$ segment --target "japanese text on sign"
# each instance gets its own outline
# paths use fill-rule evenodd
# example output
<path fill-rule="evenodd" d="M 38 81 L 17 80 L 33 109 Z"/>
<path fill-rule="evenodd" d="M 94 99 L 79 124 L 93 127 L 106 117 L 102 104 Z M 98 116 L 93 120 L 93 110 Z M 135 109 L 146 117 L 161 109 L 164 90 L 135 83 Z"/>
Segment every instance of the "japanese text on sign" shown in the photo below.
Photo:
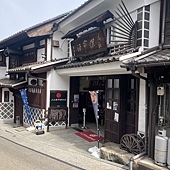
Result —
<path fill-rule="evenodd" d="M 72 48 L 73 56 L 77 57 L 81 56 L 85 56 L 99 53 L 103 52 L 107 50 L 106 40 L 106 36 L 104 30 L 100 30 L 81 37 L 76 39 L 77 40 L 72 41 L 71 46 L 72 44 Z"/>

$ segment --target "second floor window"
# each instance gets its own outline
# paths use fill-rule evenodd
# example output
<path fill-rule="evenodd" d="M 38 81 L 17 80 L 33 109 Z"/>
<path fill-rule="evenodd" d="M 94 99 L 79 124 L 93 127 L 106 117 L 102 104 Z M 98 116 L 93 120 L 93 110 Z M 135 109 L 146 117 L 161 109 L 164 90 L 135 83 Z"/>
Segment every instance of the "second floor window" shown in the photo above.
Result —
<path fill-rule="evenodd" d="M 149 33 L 150 17 L 150 5 L 142 7 L 137 10 L 137 22 L 138 20 L 137 29 L 137 45 L 138 47 L 141 46 L 145 48 L 148 48 L 149 46 Z"/>
<path fill-rule="evenodd" d="M 12 55 L 11 57 L 10 55 L 9 62 L 9 69 L 15 68 L 19 66 L 18 61 L 18 56 L 16 56 Z"/>

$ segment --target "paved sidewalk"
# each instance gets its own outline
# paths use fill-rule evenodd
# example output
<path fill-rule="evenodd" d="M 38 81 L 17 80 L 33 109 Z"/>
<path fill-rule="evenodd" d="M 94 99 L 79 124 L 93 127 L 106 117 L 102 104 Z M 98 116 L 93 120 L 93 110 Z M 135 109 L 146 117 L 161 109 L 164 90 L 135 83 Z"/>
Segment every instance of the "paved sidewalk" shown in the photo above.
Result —
<path fill-rule="evenodd" d="M 58 157 L 59 159 L 63 159 L 76 165 L 78 165 L 82 167 L 82 169 L 96 170 L 101 169 L 115 170 L 128 169 L 128 167 L 112 162 L 97 158 L 91 155 L 88 151 L 88 149 L 97 146 L 97 142 L 89 142 L 81 138 L 74 133 L 78 132 L 74 129 L 70 127 L 67 129 L 62 128 L 53 130 L 51 129 L 50 128 L 50 132 L 44 132 L 46 133 L 41 135 L 37 135 L 36 136 L 35 131 L 29 131 L 24 127 L 23 126 L 19 127 L 14 127 L 14 124 L 2 124 L 1 122 L 0 126 L 0 130 L 4 132 L 9 135 L 16 136 L 12 138 L 14 142 L 18 142 L 23 145 L 35 150 L 39 150 L 42 152 L 54 157 Z M 102 146 L 101 142 L 99 146 Z"/>

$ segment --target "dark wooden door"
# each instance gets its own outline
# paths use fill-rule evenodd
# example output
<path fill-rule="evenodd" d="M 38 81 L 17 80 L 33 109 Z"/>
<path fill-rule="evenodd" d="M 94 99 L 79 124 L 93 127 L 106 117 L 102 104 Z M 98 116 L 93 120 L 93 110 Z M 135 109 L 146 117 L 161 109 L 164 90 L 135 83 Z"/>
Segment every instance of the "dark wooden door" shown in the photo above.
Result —
<path fill-rule="evenodd" d="M 69 105 L 70 110 L 69 125 L 73 124 L 77 124 L 79 121 L 79 102 L 80 101 L 76 100 L 75 99 L 78 94 L 79 97 L 79 85 L 80 85 L 79 81 L 79 77 L 70 77 L 70 107 Z"/>
<path fill-rule="evenodd" d="M 106 100 L 105 120 L 105 140 L 107 141 L 116 142 L 114 143 L 119 143 L 120 133 L 120 113 L 121 115 L 120 108 L 120 78 L 122 77 L 116 76 L 108 76 L 106 80 Z"/>
<path fill-rule="evenodd" d="M 127 104 L 126 111 L 126 126 L 125 131 L 124 133 L 128 134 L 133 133 L 137 133 L 138 123 L 138 114 L 139 92 L 139 79 L 134 77 L 135 76 L 128 76 L 127 87 L 127 101 L 126 106 Z"/>
<path fill-rule="evenodd" d="M 139 87 L 138 79 L 131 75 L 123 75 L 119 76 L 108 76 L 106 80 L 106 99 L 105 120 L 105 142 L 109 141 L 117 143 L 119 143 L 122 136 L 127 133 L 136 133 L 137 127 L 138 109 L 137 111 L 138 105 L 138 85 Z"/>
<path fill-rule="evenodd" d="M 19 116 L 20 118 L 20 124 L 23 125 L 23 103 L 18 89 L 16 92 L 15 90 L 14 97 L 14 123 L 16 123 L 16 116 Z"/>

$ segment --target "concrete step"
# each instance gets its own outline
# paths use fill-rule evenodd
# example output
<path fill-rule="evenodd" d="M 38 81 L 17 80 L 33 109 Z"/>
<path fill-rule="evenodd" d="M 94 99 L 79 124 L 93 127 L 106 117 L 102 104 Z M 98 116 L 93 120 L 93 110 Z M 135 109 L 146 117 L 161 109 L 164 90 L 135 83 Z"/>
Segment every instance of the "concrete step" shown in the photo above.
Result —
<path fill-rule="evenodd" d="M 146 157 L 144 157 L 138 162 L 138 166 L 139 168 L 137 169 L 142 170 L 168 170 L 168 168 L 167 167 L 159 166 L 153 162 L 155 161 L 151 159 L 145 156 Z"/>

